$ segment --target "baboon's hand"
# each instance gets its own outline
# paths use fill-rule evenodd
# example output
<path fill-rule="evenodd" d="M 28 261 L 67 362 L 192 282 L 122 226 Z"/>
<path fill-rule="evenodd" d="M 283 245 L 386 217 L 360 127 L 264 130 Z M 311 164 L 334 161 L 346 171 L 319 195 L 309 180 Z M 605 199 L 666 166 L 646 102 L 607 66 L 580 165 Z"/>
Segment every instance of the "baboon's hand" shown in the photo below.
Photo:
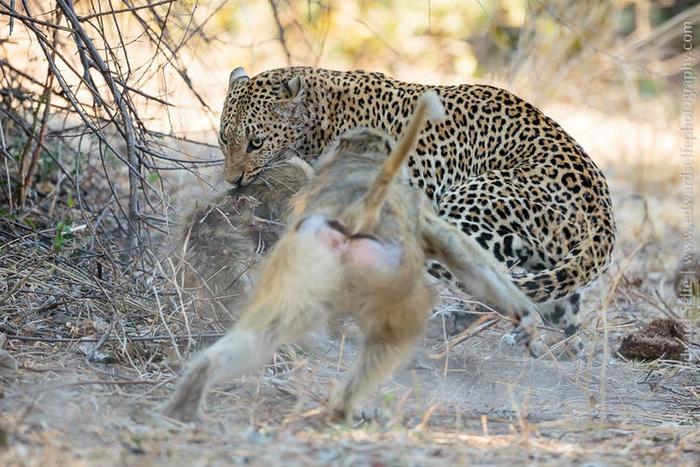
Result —
<path fill-rule="evenodd" d="M 513 331 L 509 334 L 513 336 L 516 345 L 524 345 L 533 357 L 539 357 L 543 355 L 547 352 L 547 347 L 546 345 L 540 336 L 536 331 L 535 326 L 528 321 L 524 323 L 521 319 L 521 323 L 517 325 Z"/>

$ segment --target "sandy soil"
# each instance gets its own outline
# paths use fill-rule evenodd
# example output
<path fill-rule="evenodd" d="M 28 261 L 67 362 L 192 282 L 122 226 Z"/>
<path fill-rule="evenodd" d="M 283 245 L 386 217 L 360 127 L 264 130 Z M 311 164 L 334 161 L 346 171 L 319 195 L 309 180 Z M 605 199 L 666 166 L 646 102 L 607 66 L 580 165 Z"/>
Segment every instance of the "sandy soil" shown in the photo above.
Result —
<path fill-rule="evenodd" d="M 4 446 L 2 456 L 4 465 L 164 465 L 213 465 L 235 463 L 258 465 L 373 465 L 506 464 L 524 462 L 602 465 L 633 462 L 694 465 L 700 460 L 700 412 L 698 366 L 677 363 L 632 364 L 611 356 L 605 363 L 597 351 L 592 358 L 566 362 L 535 359 L 497 350 L 501 328 L 488 330 L 454 350 L 448 358 L 435 359 L 428 339 L 416 352 L 416 358 L 364 406 L 363 416 L 346 425 L 329 422 L 319 410 L 332 379 L 337 376 L 338 342 L 328 343 L 305 357 L 295 356 L 244 380 L 220 387 L 209 396 L 204 427 L 182 426 L 161 418 L 156 411 L 171 388 L 160 371 L 156 378 L 143 373 L 140 385 L 132 382 L 140 376 L 108 364 L 89 369 L 72 348 L 63 348 L 48 355 L 44 344 L 18 347 L 16 355 L 22 368 L 14 382 L 5 385 L 1 421 Z M 347 363 L 355 346 L 351 339 L 345 343 L 341 367 Z M 111 378 L 95 370 L 119 373 L 115 384 L 106 384 Z"/>

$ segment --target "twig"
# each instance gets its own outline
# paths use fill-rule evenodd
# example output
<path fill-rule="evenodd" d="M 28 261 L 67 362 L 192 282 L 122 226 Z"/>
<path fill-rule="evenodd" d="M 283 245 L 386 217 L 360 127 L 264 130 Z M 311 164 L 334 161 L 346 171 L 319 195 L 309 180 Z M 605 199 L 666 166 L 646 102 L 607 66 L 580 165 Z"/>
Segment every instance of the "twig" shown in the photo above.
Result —
<path fill-rule="evenodd" d="M 153 3 L 150 2 L 146 5 L 136 6 L 127 8 L 112 10 L 104 12 L 96 13 L 78 17 L 81 22 L 87 21 L 91 19 L 103 16 L 119 14 L 124 13 L 137 11 L 143 9 L 151 9 L 157 6 L 166 4 L 170 4 L 175 2 L 178 0 L 161 0 Z"/>
<path fill-rule="evenodd" d="M 106 342 L 113 331 L 115 327 L 116 318 L 113 314 L 113 316 L 108 329 L 98 341 L 87 354 L 85 358 L 85 362 L 89 365 L 92 361 L 96 353 Z"/>
<path fill-rule="evenodd" d="M 10 17 L 10 24 L 14 24 L 13 20 L 18 19 L 24 22 L 29 22 L 34 24 L 43 26 L 54 29 L 57 29 L 68 32 L 73 32 L 70 28 L 58 25 L 54 23 L 49 22 L 37 19 L 33 17 L 19 14 L 14 11 L 14 6 L 15 0 L 10 0 L 10 4 L 9 4 L 2 0 L 0 0 L 0 6 L 6 7 L 6 11 L 0 10 L 0 15 L 5 15 Z"/>
<path fill-rule="evenodd" d="M 445 357 L 453 348 L 472 337 L 479 334 L 483 331 L 495 325 L 499 320 L 491 318 L 491 315 L 484 315 L 467 328 L 449 340 L 446 344 L 444 350 L 430 355 L 430 359 L 440 359 Z"/>
<path fill-rule="evenodd" d="M 286 41 L 285 29 L 281 22 L 279 15 L 278 9 L 277 0 L 269 0 L 269 4 L 272 11 L 273 17 L 278 30 L 278 39 L 283 50 L 285 54 L 288 66 L 291 66 L 292 62 L 291 52 L 290 51 Z"/>
<path fill-rule="evenodd" d="M 131 342 L 141 342 L 174 340 L 186 340 L 192 338 L 200 339 L 219 338 L 224 336 L 224 333 L 199 333 L 190 335 L 171 335 L 143 336 L 133 336 L 125 335 L 124 340 Z M 101 339 L 91 338 L 58 338 L 34 336 L 25 336 L 14 334 L 6 334 L 7 339 L 11 339 L 23 341 L 36 342 L 59 343 L 69 344 L 87 342 L 100 342 Z M 121 341 L 119 337 L 108 337 L 105 342 Z"/>
<path fill-rule="evenodd" d="M 92 61 L 105 80 L 113 96 L 119 110 L 124 127 L 125 141 L 127 148 L 127 157 L 129 161 L 129 186 L 128 219 L 130 228 L 127 238 L 127 245 L 131 249 L 130 254 L 135 255 L 140 238 L 137 228 L 138 215 L 137 192 L 141 161 L 136 149 L 135 134 L 132 120 L 128 111 L 124 96 L 117 86 L 106 64 L 103 60 L 92 41 L 83 28 L 76 14 L 71 0 L 57 0 L 58 4 L 73 27 L 76 34 L 80 37 L 88 52 Z"/>
<path fill-rule="evenodd" d="M 34 176 L 40 157 L 46 133 L 50 109 L 51 98 L 53 94 L 51 89 L 53 81 L 53 74 L 50 67 L 48 66 L 46 82 L 44 86 L 44 92 L 40 100 L 43 101 L 44 108 L 40 123 L 38 136 L 36 138 L 36 144 L 30 160 L 29 165 L 24 173 L 24 178 L 21 182 L 19 194 L 19 205 L 24 206 L 27 194 Z M 56 42 L 56 34 L 54 30 L 54 42 Z M 24 160 L 22 160 L 22 166 L 24 166 Z"/>

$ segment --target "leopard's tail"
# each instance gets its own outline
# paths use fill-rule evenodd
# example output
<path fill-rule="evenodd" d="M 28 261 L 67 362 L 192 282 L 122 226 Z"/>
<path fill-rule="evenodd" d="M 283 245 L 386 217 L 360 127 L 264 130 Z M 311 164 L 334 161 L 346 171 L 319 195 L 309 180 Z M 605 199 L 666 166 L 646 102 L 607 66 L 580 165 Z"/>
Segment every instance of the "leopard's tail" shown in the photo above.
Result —
<path fill-rule="evenodd" d="M 570 295 L 599 277 L 607 268 L 610 261 L 615 239 L 615 228 L 610 210 L 606 208 L 601 208 L 600 216 L 610 220 L 608 226 L 600 225 L 596 227 L 582 228 L 582 234 L 579 242 L 569 253 L 552 267 L 546 270 L 512 275 L 515 284 L 532 299 L 537 302 L 549 301 L 563 298 Z"/>
<path fill-rule="evenodd" d="M 435 122 L 444 118 L 445 114 L 443 106 L 437 93 L 432 90 L 428 90 L 419 97 L 413 114 L 406 128 L 403 132 L 395 147 L 383 164 L 377 176 L 362 200 L 363 208 L 363 215 L 355 227 L 355 233 L 372 230 L 378 224 L 381 212 L 390 184 L 402 166 L 408 155 L 413 148 L 424 125 L 428 120 Z"/>

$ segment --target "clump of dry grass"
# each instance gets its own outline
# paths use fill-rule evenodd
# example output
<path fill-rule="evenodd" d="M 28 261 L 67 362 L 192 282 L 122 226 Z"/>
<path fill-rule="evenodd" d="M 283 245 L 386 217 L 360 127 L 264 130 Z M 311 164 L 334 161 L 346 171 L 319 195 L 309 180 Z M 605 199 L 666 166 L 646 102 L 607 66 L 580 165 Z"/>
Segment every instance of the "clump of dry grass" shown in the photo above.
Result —
<path fill-rule="evenodd" d="M 109 253 L 88 255 L 77 246 L 65 251 L 56 251 L 57 233 L 55 229 L 33 232 L 24 230 L 22 224 L 6 219 L 0 219 L 0 235 L 3 251 L 0 263 L 0 275 L 3 279 L 0 283 L 0 330 L 11 339 L 30 341 L 75 344 L 82 342 L 93 342 L 89 353 L 102 352 L 108 347 L 118 361 L 127 362 L 131 359 L 126 352 L 129 340 L 126 336 L 157 340 L 170 336 L 162 330 L 169 324 L 155 319 L 154 312 L 159 308 L 151 288 L 145 288 L 142 281 L 134 281 L 133 273 L 123 272 L 119 266 L 111 262 Z M 159 277 L 144 278 L 144 282 L 155 282 Z M 69 235 L 81 235 L 74 231 Z"/>

